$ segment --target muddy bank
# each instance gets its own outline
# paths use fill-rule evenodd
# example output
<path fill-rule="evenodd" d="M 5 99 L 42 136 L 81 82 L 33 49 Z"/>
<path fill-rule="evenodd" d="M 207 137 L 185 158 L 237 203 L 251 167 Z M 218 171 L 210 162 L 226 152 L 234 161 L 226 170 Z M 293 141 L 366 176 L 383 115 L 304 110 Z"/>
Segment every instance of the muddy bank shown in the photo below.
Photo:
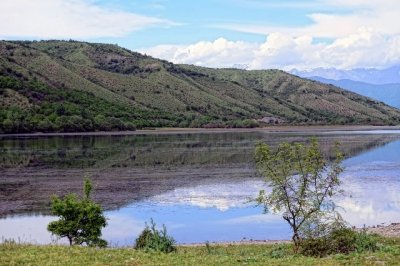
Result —
<path fill-rule="evenodd" d="M 203 128 L 160 128 L 131 131 L 119 131 L 97 132 L 76 132 L 54 133 L 34 133 L 12 134 L 0 134 L 0 138 L 3 137 L 37 137 L 44 136 L 42 137 L 51 136 L 113 136 L 136 135 L 182 134 L 196 134 L 219 133 L 246 133 L 253 132 L 276 133 L 282 133 L 287 132 L 294 133 L 334 131 L 362 131 L 387 130 L 400 130 L 400 126 L 381 126 L 359 125 L 350 126 L 330 125 L 325 126 L 273 126 L 258 128 L 209 128 L 211 129 Z"/>
<path fill-rule="evenodd" d="M 249 240 L 243 239 L 245 240 L 237 241 L 217 242 L 208 242 L 209 245 L 214 246 L 220 246 L 239 245 L 271 245 L 282 244 L 286 244 L 293 243 L 289 240 Z M 178 244 L 178 246 L 187 247 L 195 247 L 204 246 L 207 244 L 205 243 L 191 243 L 185 244 L 187 243 L 181 243 L 183 244 Z"/>
<path fill-rule="evenodd" d="M 155 169 L 144 168 L 88 170 L 84 171 L 80 169 L 40 169 L 31 168 L 17 169 L 8 169 L 3 172 L 0 189 L 0 218 L 8 215 L 36 213 L 49 214 L 51 198 L 52 194 L 61 196 L 71 193 L 81 194 L 84 175 L 90 176 L 94 184 L 94 200 L 102 205 L 105 210 L 111 210 L 120 208 L 133 202 L 138 201 L 182 187 L 198 186 L 204 184 L 212 184 L 242 181 L 251 178 L 255 178 L 255 168 L 249 168 L 245 165 L 238 165 L 227 168 L 223 167 L 215 168 L 203 167 L 195 169 L 184 167 L 177 169 Z"/>
<path fill-rule="evenodd" d="M 400 223 L 392 223 L 389 225 L 379 225 L 367 227 L 365 227 L 365 230 L 370 233 L 375 233 L 385 237 L 400 237 Z M 364 229 L 360 229 L 358 230 L 362 230 Z"/>
<path fill-rule="evenodd" d="M 285 141 L 303 141 L 309 138 L 302 135 L 274 135 L 254 133 L 226 134 L 193 134 L 126 136 L 83 136 L 36 138 L 13 138 L 0 140 L 0 217 L 17 214 L 27 214 L 48 213 L 52 194 L 63 195 L 70 193 L 82 193 L 83 176 L 91 176 L 95 186 L 94 199 L 107 210 L 118 209 L 128 204 L 183 187 L 188 188 L 202 185 L 225 184 L 257 178 L 253 157 L 254 147 L 259 140 L 273 145 Z M 329 148 L 337 141 L 341 142 L 347 158 L 387 144 L 392 141 L 400 139 L 398 135 L 366 135 L 319 135 L 322 147 L 329 155 Z"/>

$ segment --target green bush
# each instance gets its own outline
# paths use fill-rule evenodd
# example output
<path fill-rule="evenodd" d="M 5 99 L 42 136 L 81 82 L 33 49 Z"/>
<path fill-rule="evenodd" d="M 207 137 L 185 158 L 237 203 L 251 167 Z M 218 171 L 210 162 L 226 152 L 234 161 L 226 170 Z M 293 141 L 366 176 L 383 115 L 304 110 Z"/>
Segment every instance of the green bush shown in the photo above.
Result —
<path fill-rule="evenodd" d="M 373 252 L 378 250 L 378 236 L 374 234 L 369 234 L 364 231 L 358 232 L 352 230 L 348 228 L 343 228 L 334 230 L 328 235 L 323 237 L 303 239 L 300 244 L 302 254 L 307 256 L 322 257 L 332 254 L 347 254 L 351 252 L 363 252 L 368 251 Z"/>
<path fill-rule="evenodd" d="M 148 251 L 157 251 L 161 252 L 168 253 L 176 251 L 175 241 L 172 237 L 167 235 L 166 228 L 164 224 L 162 230 L 157 230 L 155 222 L 151 218 L 150 224 L 151 224 L 150 228 L 147 224 L 145 228 L 136 240 L 135 245 L 135 249 L 142 249 Z"/>
<path fill-rule="evenodd" d="M 69 241 L 69 245 L 80 245 L 85 244 L 89 246 L 106 247 L 108 242 L 100 238 L 102 234 L 101 229 L 107 225 L 106 219 L 100 206 L 90 199 L 92 184 L 90 180 L 86 177 L 84 184 L 84 197 L 80 200 L 76 194 L 68 194 L 62 199 L 54 195 L 52 202 L 52 214 L 58 216 L 59 220 L 50 222 L 46 228 L 54 235 L 61 237 L 66 237 Z"/>
<path fill-rule="evenodd" d="M 343 228 L 336 230 L 332 231 L 328 238 L 329 244 L 331 248 L 330 253 L 342 253 L 347 254 L 356 250 L 356 246 L 357 232 L 354 231 L 348 228 Z"/>
<path fill-rule="evenodd" d="M 271 250 L 269 254 L 271 258 L 278 259 L 286 257 L 289 253 L 287 247 L 287 246 L 280 244 L 271 249 Z"/>
<path fill-rule="evenodd" d="M 331 248 L 327 239 L 328 238 L 322 237 L 318 237 L 320 238 L 309 238 L 305 239 L 300 242 L 300 253 L 306 256 L 321 257 L 323 257 L 329 254 L 330 254 L 330 250 Z"/>
<path fill-rule="evenodd" d="M 378 250 L 379 248 L 378 242 L 379 238 L 380 237 L 376 234 L 370 234 L 363 230 L 357 234 L 355 243 L 357 252 L 366 252 L 364 251 L 374 252 Z"/>

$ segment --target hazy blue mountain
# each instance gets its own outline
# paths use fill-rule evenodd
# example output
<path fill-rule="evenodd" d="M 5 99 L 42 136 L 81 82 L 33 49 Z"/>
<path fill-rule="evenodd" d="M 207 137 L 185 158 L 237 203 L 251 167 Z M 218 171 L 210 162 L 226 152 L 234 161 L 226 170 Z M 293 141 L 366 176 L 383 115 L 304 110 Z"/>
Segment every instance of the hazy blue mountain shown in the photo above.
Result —
<path fill-rule="evenodd" d="M 400 108 L 400 83 L 382 84 L 373 84 L 346 79 L 338 80 L 328 79 L 320 77 L 309 77 L 310 79 L 337 86 L 368 97 L 381 101 L 387 104 L 395 107 Z"/>
<path fill-rule="evenodd" d="M 318 68 L 311 70 L 304 71 L 300 71 L 295 69 L 289 72 L 295 75 L 306 78 L 317 77 L 321 77 L 326 79 L 337 80 L 349 80 L 362 82 L 370 84 L 385 84 L 400 83 L 400 64 L 392 67 L 384 69 L 374 69 L 360 68 L 348 70 L 341 70 L 333 68 Z"/>

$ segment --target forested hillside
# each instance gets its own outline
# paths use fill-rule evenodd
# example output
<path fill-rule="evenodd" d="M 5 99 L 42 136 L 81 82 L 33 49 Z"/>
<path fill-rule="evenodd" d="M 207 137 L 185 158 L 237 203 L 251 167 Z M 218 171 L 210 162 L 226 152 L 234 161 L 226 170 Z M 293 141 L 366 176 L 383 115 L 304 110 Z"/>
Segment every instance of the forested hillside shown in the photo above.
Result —
<path fill-rule="evenodd" d="M 115 45 L 87 43 L 72 41 L 11 42 L 0 41 L 0 132 L 7 133 L 36 132 L 58 132 L 108 130 L 130 130 L 147 127 L 253 127 L 261 125 L 260 119 L 267 123 L 304 124 L 398 124 L 400 120 L 400 111 L 375 100 L 329 85 L 300 78 L 278 70 L 249 71 L 234 69 L 214 69 L 175 64 L 133 52 Z"/>

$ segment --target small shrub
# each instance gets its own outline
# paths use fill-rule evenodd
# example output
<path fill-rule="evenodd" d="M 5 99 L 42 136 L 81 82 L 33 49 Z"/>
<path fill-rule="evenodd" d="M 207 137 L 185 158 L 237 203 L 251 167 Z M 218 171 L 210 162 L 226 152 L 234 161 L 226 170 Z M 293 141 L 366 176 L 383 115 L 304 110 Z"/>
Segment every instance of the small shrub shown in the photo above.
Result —
<path fill-rule="evenodd" d="M 157 230 L 155 222 L 151 218 L 150 223 L 150 227 L 146 224 L 145 228 L 136 240 L 135 249 L 142 249 L 146 251 L 158 251 L 168 253 L 176 251 L 175 241 L 172 237 L 167 235 L 167 230 L 164 224 L 162 230 Z"/>
<path fill-rule="evenodd" d="M 328 238 L 330 249 L 330 253 L 342 253 L 347 254 L 356 250 L 356 246 L 357 232 L 354 231 L 348 228 L 344 228 L 332 231 Z"/>
<path fill-rule="evenodd" d="M 357 233 L 355 243 L 357 253 L 358 252 L 367 252 L 365 251 L 373 252 L 377 251 L 379 248 L 378 239 L 379 241 L 379 236 L 376 234 L 369 234 L 364 230 L 362 231 Z"/>
<path fill-rule="evenodd" d="M 326 255 L 330 254 L 330 248 L 328 244 L 327 239 L 324 237 L 321 237 L 317 238 L 310 238 L 302 240 L 300 244 L 300 253 L 306 256 L 321 257 L 327 256 Z"/>
<path fill-rule="evenodd" d="M 327 255 L 334 254 L 347 254 L 351 252 L 367 252 L 365 251 L 373 252 L 379 250 L 378 241 L 379 237 L 375 234 L 369 234 L 364 231 L 358 232 L 352 230 L 348 228 L 342 228 L 334 230 L 329 234 L 325 236 L 316 238 L 308 238 L 301 241 L 301 253 L 306 256 L 323 257 Z"/>
<path fill-rule="evenodd" d="M 148 244 L 150 237 L 151 239 L 151 234 L 152 234 L 150 229 L 146 226 L 146 227 L 139 236 L 136 240 L 135 244 L 135 248 L 138 249 L 145 249 Z"/>
<path fill-rule="evenodd" d="M 271 258 L 278 259 L 286 257 L 288 254 L 286 246 L 282 245 L 277 245 L 271 250 L 269 255 L 270 255 Z"/>

